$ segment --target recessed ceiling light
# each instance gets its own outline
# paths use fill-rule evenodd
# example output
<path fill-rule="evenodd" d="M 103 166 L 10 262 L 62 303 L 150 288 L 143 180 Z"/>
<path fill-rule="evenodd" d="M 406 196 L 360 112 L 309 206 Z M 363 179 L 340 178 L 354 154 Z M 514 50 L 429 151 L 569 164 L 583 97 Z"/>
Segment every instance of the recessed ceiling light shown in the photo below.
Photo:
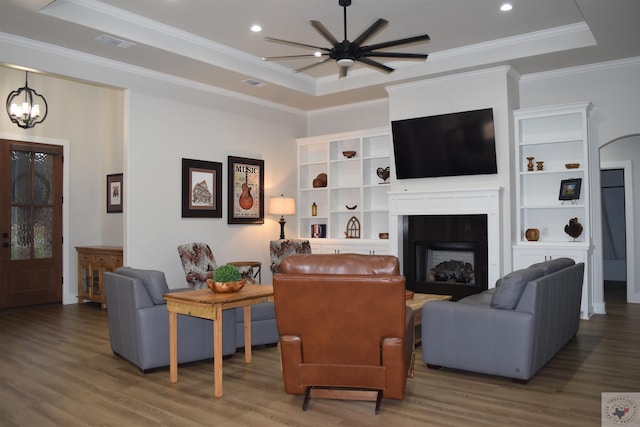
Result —
<path fill-rule="evenodd" d="M 500 8 L 501 11 L 508 11 L 512 10 L 513 7 L 511 3 L 503 3 Z"/>
<path fill-rule="evenodd" d="M 259 25 L 256 24 L 252 25 L 251 28 L 250 28 L 252 32 L 260 32 L 262 31 L 262 27 Z"/>

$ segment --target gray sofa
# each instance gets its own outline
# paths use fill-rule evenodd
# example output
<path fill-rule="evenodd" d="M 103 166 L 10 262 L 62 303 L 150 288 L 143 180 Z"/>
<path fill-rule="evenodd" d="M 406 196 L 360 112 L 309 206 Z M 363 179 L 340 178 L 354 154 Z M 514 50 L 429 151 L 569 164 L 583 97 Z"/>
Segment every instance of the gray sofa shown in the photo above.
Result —
<path fill-rule="evenodd" d="M 525 383 L 577 334 L 579 326 L 584 263 L 577 264 L 570 258 L 560 258 L 532 265 L 526 269 L 515 271 L 498 280 L 495 288 L 462 299 L 457 302 L 445 301 L 434 301 L 426 303 L 422 309 L 422 352 L 424 362 L 431 368 L 445 367 L 511 378 L 515 381 Z"/>
<path fill-rule="evenodd" d="M 191 289 L 169 289 L 163 272 L 124 267 L 118 269 L 115 273 L 105 272 L 105 289 L 107 300 L 108 321 L 111 346 L 113 352 L 137 366 L 144 372 L 169 365 L 169 323 L 166 303 L 163 297 L 164 293 L 186 291 Z M 187 316 L 178 315 L 178 364 L 213 358 L 213 321 Z M 279 338 L 275 321 L 275 313 L 272 303 L 263 303 L 252 307 L 252 345 L 277 343 Z M 223 356 L 234 354 L 239 346 L 244 346 L 244 327 L 242 309 L 232 309 L 223 311 Z"/>

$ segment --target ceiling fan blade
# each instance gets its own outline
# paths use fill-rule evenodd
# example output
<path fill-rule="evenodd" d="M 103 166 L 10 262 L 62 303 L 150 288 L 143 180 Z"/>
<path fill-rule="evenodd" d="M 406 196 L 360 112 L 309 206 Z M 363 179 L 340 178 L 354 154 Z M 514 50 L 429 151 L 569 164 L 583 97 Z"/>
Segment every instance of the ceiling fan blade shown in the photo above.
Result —
<path fill-rule="evenodd" d="M 330 49 L 327 48 L 310 45 L 305 44 L 296 42 L 279 39 L 269 37 L 265 37 L 265 41 L 283 44 L 300 47 L 307 48 L 324 51 L 324 52 L 328 52 Z"/>
<path fill-rule="evenodd" d="M 361 54 L 361 57 L 377 57 L 407 59 L 417 59 L 415 60 L 423 59 L 427 59 L 428 54 L 401 53 L 396 52 L 365 52 Z"/>
<path fill-rule="evenodd" d="M 340 43 L 339 42 L 327 29 L 322 23 L 316 20 L 311 20 L 311 25 L 332 45 L 336 45 Z"/>
<path fill-rule="evenodd" d="M 339 78 L 343 78 L 347 76 L 349 67 L 347 66 L 341 66 L 343 67 L 339 67 Z"/>
<path fill-rule="evenodd" d="M 297 72 L 301 72 L 317 66 L 322 64 L 331 59 L 329 56 L 321 61 L 302 67 L 295 70 L 293 71 Z"/>
<path fill-rule="evenodd" d="M 374 35 L 386 27 L 389 23 L 387 20 L 380 18 L 352 42 L 353 44 L 359 46 Z"/>
<path fill-rule="evenodd" d="M 394 71 L 394 69 L 376 61 L 374 61 L 366 57 L 361 57 L 357 59 L 357 61 L 377 69 L 378 70 L 386 73 L 390 73 Z"/>
<path fill-rule="evenodd" d="M 300 55 L 292 55 L 284 56 L 266 57 L 260 58 L 264 61 L 282 60 L 293 59 L 307 58 L 311 58 L 318 57 L 314 54 L 304 54 Z"/>
<path fill-rule="evenodd" d="M 425 35 L 416 36 L 377 44 L 366 46 L 361 47 L 362 50 L 370 51 L 392 47 L 402 45 L 421 42 L 425 42 L 430 40 L 429 36 L 425 34 Z"/>

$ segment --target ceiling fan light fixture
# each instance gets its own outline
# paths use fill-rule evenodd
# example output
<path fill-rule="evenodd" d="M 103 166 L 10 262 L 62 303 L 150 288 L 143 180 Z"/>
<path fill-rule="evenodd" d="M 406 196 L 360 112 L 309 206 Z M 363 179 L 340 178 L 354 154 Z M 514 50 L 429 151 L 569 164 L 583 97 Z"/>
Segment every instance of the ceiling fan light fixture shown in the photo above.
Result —
<path fill-rule="evenodd" d="M 354 59 L 350 58 L 341 58 L 337 60 L 337 65 L 341 67 L 350 67 L 355 62 Z"/>

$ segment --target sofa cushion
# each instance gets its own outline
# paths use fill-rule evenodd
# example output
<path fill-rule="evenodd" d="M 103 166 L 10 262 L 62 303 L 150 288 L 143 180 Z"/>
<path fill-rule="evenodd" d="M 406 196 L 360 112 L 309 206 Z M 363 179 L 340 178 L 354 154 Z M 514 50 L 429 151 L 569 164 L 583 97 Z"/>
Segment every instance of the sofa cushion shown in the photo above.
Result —
<path fill-rule="evenodd" d="M 496 282 L 496 290 L 491 300 L 491 308 L 511 310 L 516 307 L 526 286 L 529 282 L 538 278 L 544 276 L 544 272 L 541 268 L 535 267 L 528 267 L 530 268 L 515 271 L 508 274 Z"/>
<path fill-rule="evenodd" d="M 155 305 L 164 304 L 167 303 L 162 296 L 169 291 L 169 288 L 164 273 L 156 270 L 146 270 L 127 267 L 120 267 L 116 272 L 123 275 L 140 280 L 145 287 Z"/>
<path fill-rule="evenodd" d="M 529 267 L 536 267 L 542 269 L 544 273 L 544 275 L 548 275 L 556 271 L 566 268 L 575 264 L 574 260 L 570 258 L 557 258 L 551 260 L 534 264 Z"/>

